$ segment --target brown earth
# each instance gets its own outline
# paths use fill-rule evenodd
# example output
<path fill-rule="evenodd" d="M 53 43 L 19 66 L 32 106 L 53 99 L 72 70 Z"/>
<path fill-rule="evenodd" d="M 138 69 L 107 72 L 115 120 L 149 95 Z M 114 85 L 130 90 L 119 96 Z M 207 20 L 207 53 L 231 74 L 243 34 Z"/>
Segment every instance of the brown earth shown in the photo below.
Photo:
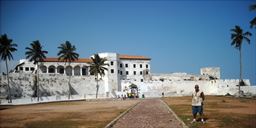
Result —
<path fill-rule="evenodd" d="M 61 102 L 42 104 L 31 105 L 19 106 L 0 106 L 0 127 L 11 128 L 28 127 L 35 128 L 56 127 L 62 128 L 77 127 L 81 128 L 94 127 L 103 127 L 113 120 L 113 119 L 119 115 L 127 109 L 132 106 L 139 102 L 139 100 L 127 100 L 123 101 L 117 100 L 112 100 L 108 101 L 91 101 L 87 102 L 83 101 L 65 102 Z"/>
<path fill-rule="evenodd" d="M 204 117 L 206 120 L 206 124 L 203 124 L 200 122 L 195 123 L 191 124 L 192 119 L 191 106 L 191 96 L 187 96 L 189 97 L 178 97 L 164 98 L 164 100 L 175 112 L 189 127 L 204 128 L 214 128 L 218 127 L 233 128 L 256 128 L 256 100 L 254 99 L 242 99 L 232 97 L 216 96 L 206 96 L 206 98 L 204 104 Z"/>

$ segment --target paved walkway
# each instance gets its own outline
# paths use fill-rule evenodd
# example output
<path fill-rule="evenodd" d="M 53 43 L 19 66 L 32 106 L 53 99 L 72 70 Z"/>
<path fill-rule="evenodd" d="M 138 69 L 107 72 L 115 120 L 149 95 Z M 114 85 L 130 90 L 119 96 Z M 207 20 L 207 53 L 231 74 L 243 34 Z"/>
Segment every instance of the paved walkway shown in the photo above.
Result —
<path fill-rule="evenodd" d="M 132 109 L 126 114 L 122 117 L 114 124 L 113 128 L 182 128 L 182 123 L 176 119 L 174 115 L 169 111 L 168 106 L 159 99 L 152 99 L 148 100 L 144 100 Z"/>

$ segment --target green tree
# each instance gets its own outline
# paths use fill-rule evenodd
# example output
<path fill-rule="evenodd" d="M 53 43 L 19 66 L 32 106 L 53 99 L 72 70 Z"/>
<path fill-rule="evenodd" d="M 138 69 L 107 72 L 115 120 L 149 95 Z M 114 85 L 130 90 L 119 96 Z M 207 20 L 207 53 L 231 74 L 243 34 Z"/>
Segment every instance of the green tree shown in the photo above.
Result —
<path fill-rule="evenodd" d="M 90 73 L 94 75 L 95 76 L 96 84 L 96 100 L 98 96 L 99 85 L 98 83 L 101 78 L 105 75 L 104 71 L 107 70 L 108 70 L 105 66 L 109 65 L 105 63 L 106 61 L 106 59 L 104 58 L 100 58 L 98 54 L 94 54 L 93 58 L 92 56 L 91 58 L 93 62 L 92 63 L 90 66 Z M 100 79 L 99 77 L 100 75 Z"/>
<path fill-rule="evenodd" d="M 61 61 L 68 62 L 69 67 L 71 65 L 69 64 L 73 61 L 77 60 L 79 56 L 79 54 L 74 51 L 76 51 L 76 47 L 73 45 L 68 41 L 66 41 L 66 42 L 62 44 L 58 47 L 59 49 L 59 51 L 57 55 L 60 57 L 58 59 Z M 69 79 L 68 84 L 69 88 L 68 93 L 69 91 L 68 95 L 68 99 L 70 99 L 71 93 L 71 85 L 70 80 L 71 82 L 71 75 L 73 74 L 66 74 L 69 75 Z"/>
<path fill-rule="evenodd" d="M 36 70 L 36 75 L 35 79 L 36 77 L 35 83 L 36 81 L 36 94 L 38 102 L 39 100 L 39 96 L 40 98 L 39 93 L 39 68 L 40 70 L 39 64 L 41 61 L 41 64 L 46 57 L 45 53 L 46 55 L 48 52 L 43 50 L 42 48 L 43 48 L 39 41 L 40 40 L 35 40 L 37 41 L 33 41 L 30 45 L 30 47 L 26 47 L 26 51 L 27 49 L 26 53 L 25 51 L 26 59 L 29 59 L 30 62 L 34 62 L 34 65 L 35 63 L 37 67 Z"/>
<path fill-rule="evenodd" d="M 242 77 L 242 44 L 244 40 L 250 44 L 250 39 L 248 38 L 252 35 L 251 33 L 247 31 L 248 32 L 242 32 L 244 31 L 240 28 L 241 27 L 236 25 L 235 28 L 231 29 L 231 41 L 232 39 L 231 45 L 235 47 L 235 48 L 239 50 L 240 56 L 240 74 L 239 89 L 239 97 L 240 95 L 240 85 L 242 85 L 244 83 Z"/>
<path fill-rule="evenodd" d="M 251 28 L 256 27 L 256 17 L 254 17 L 250 22 L 250 26 Z M 249 7 L 250 11 L 256 11 L 256 4 L 253 4 Z"/>
<path fill-rule="evenodd" d="M 9 83 L 9 77 L 8 64 L 8 60 L 9 62 L 12 58 L 13 60 L 12 52 L 16 51 L 17 44 L 13 43 L 12 44 L 12 39 L 8 39 L 7 35 L 5 34 L 3 35 L 1 35 L 0 40 L 0 54 L 1 60 L 5 61 L 6 65 L 7 80 L 8 92 L 8 103 L 12 103 L 12 99 L 11 90 Z"/>

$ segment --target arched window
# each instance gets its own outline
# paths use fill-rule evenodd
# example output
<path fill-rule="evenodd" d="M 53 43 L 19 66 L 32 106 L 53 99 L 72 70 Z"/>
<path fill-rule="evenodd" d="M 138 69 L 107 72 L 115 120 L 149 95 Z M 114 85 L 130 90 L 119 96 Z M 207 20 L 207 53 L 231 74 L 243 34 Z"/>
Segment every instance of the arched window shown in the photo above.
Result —
<path fill-rule="evenodd" d="M 67 66 L 65 72 L 66 70 L 66 75 L 69 76 L 73 75 L 72 74 L 72 67 L 71 66 Z"/>
<path fill-rule="evenodd" d="M 55 73 L 55 66 L 52 65 L 48 67 L 48 73 Z"/>
<path fill-rule="evenodd" d="M 57 73 L 62 74 L 64 74 L 64 67 L 62 66 L 58 66 L 57 69 Z"/>
<path fill-rule="evenodd" d="M 74 75 L 76 76 L 80 76 L 80 66 L 76 66 L 75 68 L 74 66 Z"/>
<path fill-rule="evenodd" d="M 88 72 L 87 74 L 88 70 L 88 67 L 84 66 L 82 68 L 82 75 L 88 75 Z"/>
<path fill-rule="evenodd" d="M 40 69 L 42 73 L 46 73 L 47 71 L 47 67 L 43 65 L 39 67 L 41 68 Z"/>

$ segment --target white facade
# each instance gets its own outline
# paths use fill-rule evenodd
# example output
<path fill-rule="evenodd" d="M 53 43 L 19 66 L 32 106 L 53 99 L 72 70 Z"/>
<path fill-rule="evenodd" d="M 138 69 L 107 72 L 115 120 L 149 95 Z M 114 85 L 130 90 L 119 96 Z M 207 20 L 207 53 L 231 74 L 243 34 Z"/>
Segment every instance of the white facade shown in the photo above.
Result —
<path fill-rule="evenodd" d="M 201 69 L 200 75 L 184 73 L 158 74 L 152 74 L 150 70 L 151 68 L 150 63 L 151 59 L 143 56 L 122 55 L 115 53 L 99 53 L 100 58 L 106 58 L 108 66 L 106 66 L 105 76 L 99 81 L 99 97 L 104 98 L 117 97 L 117 95 L 126 95 L 129 91 L 130 85 L 136 85 L 140 96 L 143 94 L 147 97 L 161 97 L 162 92 L 164 92 L 166 96 L 174 96 L 191 95 L 195 84 L 198 84 L 202 90 L 207 95 L 216 95 L 235 94 L 238 90 L 238 86 L 239 80 L 224 80 L 220 79 L 220 69 L 209 67 Z M 39 76 L 40 76 L 39 81 L 40 88 L 43 96 L 64 95 L 68 94 L 68 76 L 71 75 L 71 85 L 75 95 L 80 95 L 81 97 L 94 98 L 96 93 L 96 85 L 95 78 L 89 71 L 92 60 L 88 58 L 82 58 L 71 63 L 60 62 L 57 58 L 47 58 L 44 62 L 39 64 L 40 65 Z M 26 97 L 31 97 L 33 91 L 34 79 L 34 72 L 37 68 L 33 63 L 26 60 L 21 60 L 19 65 L 16 66 L 16 70 L 14 73 L 10 73 L 10 84 L 12 88 L 12 94 L 15 94 L 18 98 L 19 96 Z M 7 87 L 6 85 L 7 81 L 6 76 L 0 76 L 0 95 L 7 95 Z M 240 87 L 244 91 L 256 95 L 256 87 L 250 86 L 250 82 L 251 81 L 244 79 L 245 83 L 249 86 Z M 219 78 L 217 79 L 210 79 L 210 75 Z"/>
<path fill-rule="evenodd" d="M 150 58 L 149 58 L 142 56 L 121 55 L 116 53 L 99 53 L 100 58 L 105 58 L 108 65 L 108 66 L 105 67 L 109 70 L 105 71 L 105 76 L 103 76 L 102 80 L 105 91 L 106 97 L 111 97 L 115 96 L 116 92 L 122 91 L 121 84 L 121 80 L 130 80 L 139 81 L 143 82 L 145 77 L 145 76 L 150 75 Z M 62 62 L 57 59 L 59 58 L 46 58 L 43 63 L 39 63 L 40 70 L 39 71 L 40 74 L 51 74 L 55 75 L 74 76 L 79 76 L 86 77 L 90 76 L 90 72 L 89 71 L 92 60 L 88 58 L 82 58 L 70 63 L 66 62 Z M 15 72 L 32 73 L 32 71 L 28 70 L 24 71 L 25 68 L 34 69 L 33 71 L 37 69 L 33 62 L 29 62 L 28 60 L 22 60 L 19 66 L 18 65 Z"/>

